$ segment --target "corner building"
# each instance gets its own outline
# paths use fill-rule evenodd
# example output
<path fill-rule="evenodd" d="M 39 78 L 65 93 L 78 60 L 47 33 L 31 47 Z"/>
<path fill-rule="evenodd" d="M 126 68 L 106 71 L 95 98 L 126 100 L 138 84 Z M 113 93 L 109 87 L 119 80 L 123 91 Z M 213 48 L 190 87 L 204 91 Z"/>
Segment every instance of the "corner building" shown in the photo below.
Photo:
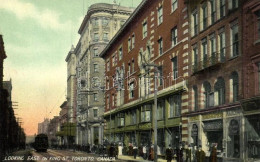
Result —
<path fill-rule="evenodd" d="M 248 69 L 245 60 L 248 60 L 249 55 L 245 50 L 248 39 L 252 39 L 248 36 L 245 36 L 244 32 L 246 24 L 244 17 L 247 13 L 243 14 L 243 6 L 248 0 L 203 0 L 197 1 L 187 0 L 188 10 L 189 10 L 190 32 L 190 44 L 189 57 L 190 61 L 189 94 L 189 112 L 184 115 L 188 117 L 189 124 L 188 125 L 189 143 L 195 146 L 201 145 L 206 154 L 206 158 L 209 158 L 213 146 L 217 144 L 217 156 L 218 160 L 227 161 L 251 161 L 247 154 L 247 134 L 248 124 L 245 116 L 245 112 L 241 106 L 242 101 L 246 99 L 245 88 L 255 89 L 255 85 L 251 84 L 246 84 L 245 80 L 246 76 L 245 69 Z"/>
<path fill-rule="evenodd" d="M 154 144 L 153 121 L 152 111 L 154 106 L 155 74 L 155 67 L 157 67 L 157 76 L 156 78 L 158 94 L 157 92 L 158 101 L 157 112 L 158 134 L 157 138 L 158 148 L 158 155 L 164 155 L 166 147 L 170 144 L 174 147 L 178 148 L 181 143 L 186 143 L 187 139 L 187 119 L 181 115 L 188 111 L 188 96 L 186 82 L 188 75 L 188 24 L 187 8 L 182 0 L 163 0 L 155 1 L 143 0 L 123 26 L 102 52 L 101 55 L 105 61 L 105 77 L 106 81 L 105 104 L 105 110 L 104 117 L 106 121 L 105 131 L 104 129 L 105 138 L 112 142 L 122 142 L 126 147 L 130 144 L 136 144 L 137 146 Z"/>
<path fill-rule="evenodd" d="M 77 89 L 77 94 L 76 98 L 77 102 L 77 114 L 76 112 L 77 120 L 76 144 L 83 145 L 95 145 L 102 144 L 103 140 L 103 128 L 104 122 L 103 118 L 104 108 L 104 93 L 103 89 L 104 71 L 104 60 L 98 56 L 100 53 L 119 29 L 133 11 L 132 8 L 122 6 L 114 4 L 97 3 L 90 6 L 78 31 L 80 38 L 73 52 L 76 57 L 76 67 Z"/>

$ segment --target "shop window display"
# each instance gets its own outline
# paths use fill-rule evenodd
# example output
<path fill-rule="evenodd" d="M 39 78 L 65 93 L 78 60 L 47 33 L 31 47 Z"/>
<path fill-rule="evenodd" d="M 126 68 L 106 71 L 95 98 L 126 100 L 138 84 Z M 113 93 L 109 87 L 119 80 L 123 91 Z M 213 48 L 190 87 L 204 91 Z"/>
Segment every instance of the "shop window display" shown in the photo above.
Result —
<path fill-rule="evenodd" d="M 227 146 L 228 148 L 227 153 L 228 157 L 239 158 L 240 156 L 240 138 L 239 131 L 240 133 L 239 128 L 240 128 L 239 123 L 237 120 L 233 119 L 232 119 L 229 124 L 228 131 L 229 131 L 228 136 Z"/>
<path fill-rule="evenodd" d="M 246 128 L 245 137 L 247 142 L 248 158 L 260 158 L 260 115 L 251 115 L 246 118 Z"/>

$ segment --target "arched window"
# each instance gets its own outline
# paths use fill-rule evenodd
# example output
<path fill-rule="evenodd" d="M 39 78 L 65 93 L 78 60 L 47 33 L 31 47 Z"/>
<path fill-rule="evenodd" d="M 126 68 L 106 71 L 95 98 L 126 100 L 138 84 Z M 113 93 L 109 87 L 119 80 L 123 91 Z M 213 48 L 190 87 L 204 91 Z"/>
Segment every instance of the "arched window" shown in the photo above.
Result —
<path fill-rule="evenodd" d="M 213 105 L 211 104 L 210 103 L 210 98 L 211 90 L 211 86 L 209 82 L 207 81 L 206 80 L 203 84 L 204 92 L 204 104 L 205 108 L 207 108 L 211 106 Z"/>
<path fill-rule="evenodd" d="M 215 101 L 216 105 L 221 105 L 225 103 L 225 82 L 223 78 L 221 77 L 220 76 L 217 80 L 217 82 L 216 82 L 214 87 L 215 93 Z"/>
<path fill-rule="evenodd" d="M 238 73 L 234 71 L 233 73 L 232 71 L 231 78 L 231 88 L 232 94 L 231 92 L 233 99 L 232 101 L 234 102 L 238 101 L 239 86 L 239 82 Z"/>
<path fill-rule="evenodd" d="M 193 86 L 193 101 L 194 107 L 193 105 L 194 111 L 196 111 L 198 110 L 198 90 L 197 86 Z"/>

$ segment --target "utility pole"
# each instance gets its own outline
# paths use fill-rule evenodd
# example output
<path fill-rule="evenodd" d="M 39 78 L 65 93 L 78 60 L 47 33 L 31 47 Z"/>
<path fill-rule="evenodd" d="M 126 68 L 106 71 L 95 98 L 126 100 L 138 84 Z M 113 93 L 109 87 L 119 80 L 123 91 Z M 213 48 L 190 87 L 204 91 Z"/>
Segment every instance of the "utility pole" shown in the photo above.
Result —
<path fill-rule="evenodd" d="M 158 71 L 158 65 L 151 63 L 144 63 L 143 65 L 144 67 L 149 66 L 154 67 L 154 99 L 153 116 L 153 123 L 154 139 L 154 162 L 157 162 L 158 158 L 157 153 L 157 87 Z"/>
<path fill-rule="evenodd" d="M 154 66 L 154 100 L 153 115 L 153 121 L 154 137 L 154 162 L 157 162 L 157 157 L 158 159 L 157 152 L 157 77 L 158 71 L 157 66 Z"/>

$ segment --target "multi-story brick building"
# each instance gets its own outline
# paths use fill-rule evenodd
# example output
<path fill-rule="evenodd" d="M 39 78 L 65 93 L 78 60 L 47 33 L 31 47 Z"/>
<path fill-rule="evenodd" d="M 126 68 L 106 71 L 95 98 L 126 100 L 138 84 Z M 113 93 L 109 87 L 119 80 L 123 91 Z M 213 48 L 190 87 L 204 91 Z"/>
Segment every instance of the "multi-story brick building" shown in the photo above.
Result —
<path fill-rule="evenodd" d="M 251 161 L 255 161 L 260 159 L 260 98 L 260 2 L 256 0 L 252 0 L 250 1 L 246 1 L 243 5 L 243 10 L 242 14 L 243 18 L 243 39 L 242 37 L 243 43 L 243 63 L 244 67 L 243 72 L 243 87 L 244 97 L 241 102 L 244 114 L 245 121 L 244 124 L 245 128 L 244 131 L 244 159 Z"/>
<path fill-rule="evenodd" d="M 107 45 L 109 41 L 120 28 L 132 12 L 134 10 L 131 8 L 125 7 L 115 4 L 98 3 L 90 6 L 86 15 L 79 29 L 80 39 L 74 51 L 76 56 L 77 64 L 77 80 L 78 84 L 77 91 L 77 121 L 78 125 L 77 130 L 77 138 L 76 143 L 81 145 L 94 144 L 102 144 L 103 139 L 102 135 L 104 122 L 103 123 L 104 102 L 104 98 L 103 91 L 101 86 L 103 82 L 104 78 L 104 63 L 103 59 L 99 57 L 99 55 L 103 48 Z"/>
<path fill-rule="evenodd" d="M 217 156 L 224 161 L 240 161 L 246 159 L 245 128 L 245 120 L 241 105 L 241 99 L 245 98 L 244 91 L 246 86 L 245 83 L 243 67 L 248 54 L 244 49 L 246 43 L 244 33 L 244 23 L 242 14 L 244 1 L 234 0 L 200 0 L 198 1 L 186 0 L 189 12 L 190 30 L 190 44 L 189 57 L 190 63 L 189 94 L 189 112 L 185 114 L 188 118 L 189 123 L 188 126 L 189 142 L 195 146 L 201 145 L 207 156 L 208 157 L 213 146 L 217 144 Z"/>
<path fill-rule="evenodd" d="M 127 146 L 131 143 L 139 146 L 154 143 L 153 122 L 152 123 L 153 115 L 155 84 L 155 79 L 157 83 L 158 96 L 157 112 L 158 134 L 157 138 L 158 144 L 158 154 L 165 154 L 165 148 L 170 144 L 174 147 L 179 147 L 181 142 L 187 142 L 187 119 L 180 115 L 188 111 L 188 95 L 186 87 L 186 81 L 188 74 L 188 25 L 187 9 L 183 1 L 172 0 L 156 1 L 143 0 L 134 12 L 119 31 L 102 52 L 101 55 L 104 59 L 106 64 L 105 75 L 106 73 L 106 94 L 105 92 L 106 103 L 104 116 L 106 121 L 105 135 L 108 140 L 112 141 L 121 142 Z"/>

